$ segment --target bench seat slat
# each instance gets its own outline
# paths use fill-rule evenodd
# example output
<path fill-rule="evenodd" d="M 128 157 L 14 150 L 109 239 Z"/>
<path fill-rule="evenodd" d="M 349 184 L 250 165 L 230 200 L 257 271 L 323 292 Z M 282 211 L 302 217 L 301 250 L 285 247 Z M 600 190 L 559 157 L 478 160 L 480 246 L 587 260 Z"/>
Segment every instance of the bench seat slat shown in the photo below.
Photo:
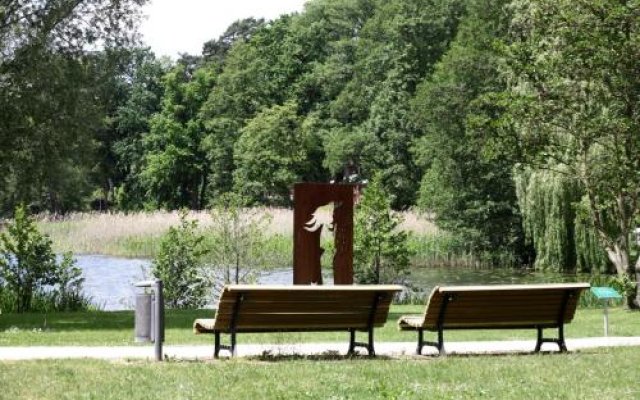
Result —
<path fill-rule="evenodd" d="M 343 312 L 347 311 L 368 313 L 371 309 L 373 300 L 368 298 L 368 304 L 350 304 L 346 302 L 318 302 L 314 303 L 298 302 L 260 302 L 244 301 L 241 307 L 243 313 L 252 312 L 268 312 L 274 310 L 281 312 L 288 312 L 301 313 L 318 311 L 317 312 L 325 311 L 330 312 Z M 219 305 L 219 313 L 233 313 L 233 306 Z"/>
<path fill-rule="evenodd" d="M 274 320 L 285 318 L 293 318 L 297 316 L 304 318 L 308 316 L 318 319 L 322 318 L 326 320 L 334 317 L 338 318 L 341 316 L 356 318 L 360 317 L 365 319 L 370 318 L 371 310 L 363 310 L 359 311 L 347 310 L 338 311 L 326 310 L 315 310 L 302 313 L 283 311 L 276 312 L 269 310 L 261 310 L 257 311 L 244 311 L 237 317 L 245 319 L 254 318 L 270 318 Z M 232 318 L 234 314 L 222 312 L 223 313 L 217 313 L 215 319 L 221 322 Z M 389 306 L 381 310 L 377 310 L 373 315 L 377 318 L 382 318 L 388 315 Z"/>
<path fill-rule="evenodd" d="M 329 292 L 325 294 L 317 291 L 310 293 L 305 293 L 300 291 L 290 292 L 279 292 L 248 292 L 242 293 L 244 297 L 242 301 L 251 302 L 263 302 L 267 303 L 292 302 L 304 303 L 329 302 L 347 302 L 351 304 L 358 305 L 370 304 L 376 292 L 366 292 L 362 291 L 350 293 L 344 291 L 338 292 Z M 228 303 L 233 304 L 239 292 L 229 292 L 228 296 L 221 298 L 220 304 Z M 392 293 L 388 292 L 382 291 L 379 293 Z"/>
<path fill-rule="evenodd" d="M 235 284 L 233 285 L 227 285 L 224 290 L 231 293 L 242 292 L 262 293 L 260 292 L 273 293 L 280 292 L 289 293 L 300 292 L 304 295 L 308 295 L 315 292 L 327 294 L 330 293 L 347 293 L 352 295 L 357 292 L 370 292 L 374 291 L 394 293 L 402 289 L 399 285 L 263 285 L 241 284 Z"/>
<path fill-rule="evenodd" d="M 278 328 L 284 326 L 317 326 L 321 327 L 336 326 L 342 327 L 348 325 L 355 327 L 367 326 L 369 318 L 367 314 L 358 313 L 358 314 L 349 313 L 331 314 L 272 314 L 263 313 L 259 314 L 240 314 L 236 323 L 236 330 L 240 332 L 247 326 L 255 327 L 260 326 Z M 214 329 L 230 329 L 231 318 L 226 316 L 222 316 L 215 319 Z M 386 314 L 381 313 L 377 313 L 373 321 L 375 326 L 382 326 L 386 321 Z"/>

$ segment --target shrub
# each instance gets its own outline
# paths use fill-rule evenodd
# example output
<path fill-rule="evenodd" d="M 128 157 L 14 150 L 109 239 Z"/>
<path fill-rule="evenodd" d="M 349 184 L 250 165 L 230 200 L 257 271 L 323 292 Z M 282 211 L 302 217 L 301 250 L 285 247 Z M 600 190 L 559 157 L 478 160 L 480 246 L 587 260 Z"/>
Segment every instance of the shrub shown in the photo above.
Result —
<path fill-rule="evenodd" d="M 178 227 L 170 227 L 167 233 L 162 238 L 159 251 L 152 263 L 152 274 L 163 281 L 165 304 L 171 308 L 180 308 L 199 307 L 205 304 L 207 300 L 208 284 L 202 273 L 204 268 L 203 256 L 208 253 L 203 243 L 204 236 L 198 233 L 198 224 L 196 220 L 187 220 L 187 211 L 180 211 L 180 223 Z"/>
<path fill-rule="evenodd" d="M 391 210 L 390 196 L 385 192 L 379 178 L 374 178 L 364 191 L 362 198 L 356 209 L 355 218 L 354 253 L 354 273 L 356 281 L 360 283 L 403 283 L 409 273 L 409 261 L 411 254 L 407 244 L 408 234 L 398 229 L 402 221 L 400 216 Z"/>
<path fill-rule="evenodd" d="M 256 272 L 267 263 L 271 252 L 266 245 L 267 239 L 264 233 L 270 221 L 270 215 L 262 213 L 259 209 L 243 207 L 247 200 L 236 194 L 224 194 L 214 205 L 211 211 L 212 223 L 211 235 L 212 245 L 210 256 L 211 265 L 208 271 L 212 281 L 216 283 L 218 291 L 224 284 L 233 283 L 245 283 L 254 281 L 256 277 Z"/>
<path fill-rule="evenodd" d="M 62 260 L 58 260 L 52 249 L 52 243 L 48 236 L 40 234 L 33 219 L 28 215 L 23 206 L 19 206 L 15 211 L 14 221 L 7 226 L 6 231 L 0 234 L 0 299 L 2 303 L 2 308 L 7 311 L 24 312 L 34 310 L 34 299 L 37 299 L 38 310 L 73 310 L 86 308 L 89 302 L 82 294 L 82 285 L 84 280 L 81 276 L 81 270 L 76 266 L 71 253 L 64 254 Z"/>

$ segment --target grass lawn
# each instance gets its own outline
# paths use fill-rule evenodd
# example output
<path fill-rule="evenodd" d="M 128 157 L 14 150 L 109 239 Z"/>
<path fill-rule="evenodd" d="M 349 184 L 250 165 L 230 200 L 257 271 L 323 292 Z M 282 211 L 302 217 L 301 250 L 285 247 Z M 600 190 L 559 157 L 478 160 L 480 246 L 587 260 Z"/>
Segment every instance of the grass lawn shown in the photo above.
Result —
<path fill-rule="evenodd" d="M 111 312 L 96 312 L 47 314 L 45 326 L 45 315 L 37 313 L 17 314 L 0 314 L 0 346 L 57 345 L 133 345 L 133 311 Z M 213 310 L 168 310 L 166 316 L 166 344 L 213 344 L 211 335 L 194 335 L 191 328 L 194 318 L 213 317 Z M 321 332 L 319 333 L 283 333 L 239 334 L 238 344 L 252 343 L 348 342 L 347 332 Z M 603 324 L 602 309 L 578 309 L 574 321 L 566 326 L 566 338 L 603 336 Z M 535 340 L 536 334 L 535 330 L 489 330 L 485 331 L 445 331 L 445 341 L 505 340 L 514 339 L 528 339 Z M 375 338 L 376 342 L 389 341 L 416 341 L 416 333 L 398 331 L 395 323 L 400 315 L 420 312 L 424 311 L 424 306 L 411 306 L 397 305 L 392 306 L 387 324 L 382 328 L 376 329 Z M 619 308 L 610 310 L 610 336 L 640 336 L 640 314 Z"/>
<path fill-rule="evenodd" d="M 0 398 L 13 399 L 154 399 L 158 398 L 177 399 L 312 399 L 367 399 L 371 398 L 412 399 L 640 399 L 640 387 L 637 382 L 637 367 L 640 363 L 640 348 L 614 348 L 589 350 L 566 354 L 511 355 L 491 356 L 453 356 L 442 358 L 368 359 L 324 358 L 316 359 L 294 358 L 272 360 L 256 358 L 205 362 L 175 362 L 156 363 L 137 361 L 56 360 L 52 361 L 0 362 Z"/>

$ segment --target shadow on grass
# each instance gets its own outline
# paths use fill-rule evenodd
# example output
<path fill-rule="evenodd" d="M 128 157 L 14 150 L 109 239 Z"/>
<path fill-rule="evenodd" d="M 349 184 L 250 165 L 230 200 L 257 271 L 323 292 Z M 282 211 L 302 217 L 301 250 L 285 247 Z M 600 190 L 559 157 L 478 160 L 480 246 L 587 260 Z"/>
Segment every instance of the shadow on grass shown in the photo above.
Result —
<path fill-rule="evenodd" d="M 555 356 L 566 356 L 578 353 L 583 353 L 583 350 L 572 350 L 565 352 L 550 350 L 544 350 L 539 352 L 531 351 L 502 351 L 482 353 L 470 353 L 454 352 L 448 353 L 444 356 L 441 356 L 436 353 L 432 353 L 419 355 L 415 354 L 408 357 L 414 360 L 435 360 L 440 359 L 445 360 L 449 358 L 459 359 L 487 358 L 507 357 L 511 356 L 528 358 L 526 357 Z"/>
<path fill-rule="evenodd" d="M 394 358 L 387 356 L 371 356 L 364 354 L 343 355 L 336 351 L 329 351 L 318 354 L 307 355 L 303 354 L 279 354 L 266 351 L 259 355 L 244 357 L 244 359 L 251 361 L 271 362 L 294 361 L 333 361 L 356 360 L 372 361 L 389 360 Z"/>

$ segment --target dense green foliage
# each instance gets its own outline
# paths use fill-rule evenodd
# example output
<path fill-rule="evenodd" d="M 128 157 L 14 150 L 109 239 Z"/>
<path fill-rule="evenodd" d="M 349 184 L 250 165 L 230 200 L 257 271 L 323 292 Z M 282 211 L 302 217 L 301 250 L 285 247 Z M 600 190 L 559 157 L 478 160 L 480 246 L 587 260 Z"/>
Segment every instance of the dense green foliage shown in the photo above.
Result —
<path fill-rule="evenodd" d="M 116 91 L 109 79 L 115 72 L 109 65 L 120 49 L 133 43 L 130 28 L 139 18 L 139 7 L 146 0 L 72 0 L 38 1 L 17 0 L 0 4 L 0 212 L 9 215 L 17 204 L 24 203 L 36 209 L 46 209 L 57 212 L 85 207 L 92 190 L 99 186 L 98 177 L 93 169 L 100 155 L 101 138 L 99 132 L 112 99 L 107 93 Z M 106 49 L 101 53 L 87 51 L 99 44 Z"/>
<path fill-rule="evenodd" d="M 208 300 L 208 283 L 204 276 L 204 261 L 203 256 L 210 251 L 203 246 L 204 236 L 197 231 L 197 221 L 188 219 L 186 211 L 181 211 L 179 227 L 170 227 L 161 242 L 159 252 L 152 262 L 151 271 L 154 277 L 163 281 L 165 304 L 171 308 L 186 308 L 203 306 Z"/>
<path fill-rule="evenodd" d="M 640 260 L 635 264 L 630 258 L 631 234 L 640 213 L 638 198 L 640 194 L 640 135 L 640 104 L 637 100 L 640 87 L 640 59 L 631 55 L 640 52 L 640 4 L 636 1 L 607 2 L 603 1 L 545 1 L 516 1 L 511 4 L 514 14 L 511 24 L 511 35 L 504 47 L 505 69 L 511 83 L 502 102 L 506 107 L 502 117 L 506 127 L 502 145 L 518 150 L 520 160 L 533 167 L 553 170 L 566 176 L 567 181 L 578 184 L 584 192 L 586 215 L 609 259 L 620 275 L 627 275 L 633 280 L 640 279 Z M 640 300 L 629 297 L 630 304 L 640 308 Z"/>
<path fill-rule="evenodd" d="M 62 0 L 38 2 L 19 0 L 0 7 L 0 213 L 8 216 L 20 201 L 34 210 L 59 211 L 116 208 L 124 211 L 179 208 L 204 209 L 231 194 L 242 196 L 250 204 L 290 206 L 290 188 L 297 181 L 361 182 L 377 176 L 394 210 L 416 207 L 429 214 L 464 253 L 485 264 L 528 265 L 561 271 L 616 271 L 634 281 L 640 278 L 640 262 L 634 264 L 630 235 L 638 219 L 640 152 L 638 105 L 638 2 L 499 0 L 310 0 L 302 13 L 284 15 L 272 21 L 250 18 L 233 22 L 223 34 L 204 43 L 201 55 L 183 55 L 178 61 L 160 60 L 133 40 L 142 0 Z"/>
<path fill-rule="evenodd" d="M 485 95 L 503 90 L 506 82 L 499 71 L 499 57 L 492 43 L 506 35 L 509 19 L 504 7 L 507 1 L 474 0 L 467 3 L 467 12 L 449 49 L 436 65 L 434 73 L 420 85 L 413 101 L 413 117 L 422 133 L 414 148 L 417 162 L 424 170 L 417 204 L 423 209 L 434 212 L 437 225 L 461 236 L 475 252 L 485 252 L 494 262 L 517 265 L 528 261 L 529 254 L 523 246 L 521 220 L 515 203 L 516 195 L 511 173 L 513 164 L 505 157 L 485 158 L 483 154 L 486 138 L 491 136 L 496 128 L 490 124 L 497 110 L 482 99 Z"/>
<path fill-rule="evenodd" d="M 251 18 L 233 23 L 221 37 L 205 43 L 202 56 L 184 56 L 172 66 L 157 61 L 149 51 L 129 48 L 131 31 L 123 28 L 136 21 L 138 0 L 114 3 L 103 0 L 93 12 L 84 1 L 62 25 L 79 30 L 78 40 L 87 45 L 99 39 L 115 45 L 102 52 L 86 53 L 80 43 L 72 52 L 53 46 L 32 52 L 33 59 L 19 63 L 22 74 L 6 75 L 31 87 L 38 78 L 49 96 L 19 97 L 27 102 L 16 102 L 7 96 L 7 125 L 18 116 L 26 125 L 19 121 L 3 130 L 2 159 L 11 159 L 0 199 L 5 211 L 19 199 L 39 209 L 54 211 L 115 206 L 126 210 L 164 208 L 203 208 L 231 190 L 262 204 L 288 204 L 290 184 L 302 180 L 361 180 L 380 173 L 396 207 L 411 206 L 415 201 L 420 173 L 410 149 L 419 132 L 409 117 L 410 101 L 420 81 L 431 72 L 454 35 L 464 7 L 459 1 L 434 2 L 429 0 L 360 1 L 318 0 L 310 2 L 303 13 L 267 22 Z M 12 138 L 29 136 L 12 134 L 27 125 L 35 127 L 34 145 L 22 150 Z M 95 31 L 110 23 L 101 34 L 78 25 L 81 17 L 96 19 Z M 24 4 L 1 14 L 12 21 L 28 11 Z M 20 40 L 9 35 L 2 44 L 7 53 Z M 48 39 L 60 44 L 66 35 L 54 29 Z M 109 18 L 123 10 L 128 19 L 117 22 Z"/>
<path fill-rule="evenodd" d="M 403 283 L 409 272 L 409 261 L 411 254 L 408 245 L 406 232 L 397 229 L 401 221 L 399 216 L 392 211 L 388 193 L 384 190 L 380 177 L 376 176 L 367 186 L 361 199 L 355 210 L 354 227 L 354 278 L 359 283 L 371 283 L 375 284 L 388 283 Z"/>
<path fill-rule="evenodd" d="M 20 206 L 15 211 L 15 218 L 0 235 L 0 309 L 6 312 L 14 311 L 19 313 L 36 310 L 69 310 L 82 309 L 88 305 L 88 301 L 83 297 L 81 271 L 76 265 L 70 253 L 65 253 L 59 261 L 52 249 L 52 244 L 48 236 L 42 235 L 38 230 L 33 219 L 27 214 L 24 207 Z"/>
<path fill-rule="evenodd" d="M 611 272 L 605 253 L 597 244 L 597 237 L 590 220 L 586 218 L 582 201 L 583 191 L 580 185 L 563 174 L 547 170 L 525 170 L 516 175 L 516 183 L 519 205 L 522 211 L 524 228 L 528 239 L 533 243 L 536 252 L 535 267 L 541 269 L 551 269 L 569 272 L 576 270 L 584 272 Z"/>

